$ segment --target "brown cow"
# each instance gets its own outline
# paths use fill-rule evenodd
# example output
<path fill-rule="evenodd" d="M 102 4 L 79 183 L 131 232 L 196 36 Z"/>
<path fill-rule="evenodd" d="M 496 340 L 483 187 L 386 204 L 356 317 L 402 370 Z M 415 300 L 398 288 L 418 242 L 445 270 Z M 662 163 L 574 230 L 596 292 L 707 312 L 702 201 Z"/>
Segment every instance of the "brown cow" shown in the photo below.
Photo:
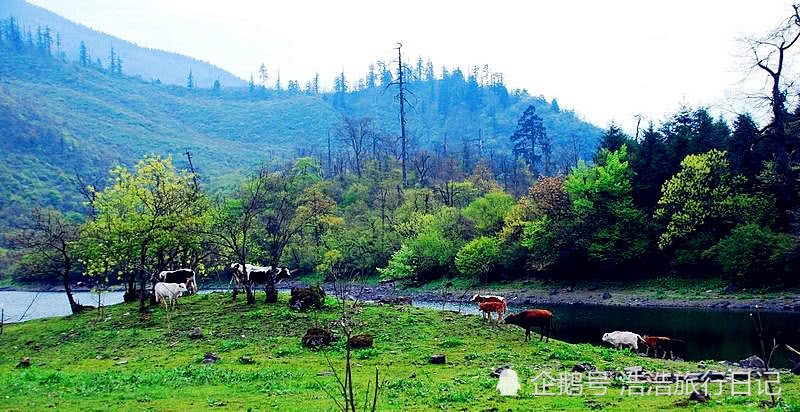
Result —
<path fill-rule="evenodd" d="M 650 350 L 652 347 L 654 354 L 653 356 L 657 358 L 659 349 L 664 350 L 665 341 L 669 341 L 671 339 L 667 337 L 655 336 L 649 336 L 645 335 L 642 339 L 646 345 L 646 356 L 650 356 L 649 355 Z"/>
<path fill-rule="evenodd" d="M 492 302 L 498 302 L 503 304 L 502 312 L 507 312 L 507 303 L 505 298 L 501 296 L 493 295 L 484 295 L 474 294 L 470 301 L 476 303 L 480 306 L 481 303 Z M 488 314 L 489 313 L 482 311 L 482 315 L 485 319 Z M 502 317 L 502 313 L 500 313 L 500 317 Z"/>
<path fill-rule="evenodd" d="M 505 318 L 506 323 L 515 325 L 524 328 L 526 331 L 526 341 L 530 340 L 531 327 L 540 327 L 540 341 L 544 338 L 546 338 L 546 342 L 549 342 L 549 338 L 552 328 L 553 315 L 551 311 L 542 309 L 524 310 L 518 314 L 512 314 Z"/>
<path fill-rule="evenodd" d="M 503 302 L 483 302 L 478 304 L 481 312 L 487 315 L 489 321 L 491 321 L 491 313 L 496 312 L 498 316 L 497 319 L 497 324 L 502 318 L 505 306 Z"/>

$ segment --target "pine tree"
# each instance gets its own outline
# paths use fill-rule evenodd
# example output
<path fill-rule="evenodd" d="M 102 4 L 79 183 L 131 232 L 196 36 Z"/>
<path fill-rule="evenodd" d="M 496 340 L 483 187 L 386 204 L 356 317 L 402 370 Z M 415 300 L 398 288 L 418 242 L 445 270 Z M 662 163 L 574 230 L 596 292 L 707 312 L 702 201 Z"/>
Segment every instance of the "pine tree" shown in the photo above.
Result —
<path fill-rule="evenodd" d="M 319 95 L 320 91 L 319 84 L 319 73 L 316 73 L 313 80 L 313 91 L 315 95 Z"/>
<path fill-rule="evenodd" d="M 80 43 L 79 61 L 82 66 L 86 66 L 90 64 L 91 60 L 88 54 L 88 51 L 83 40 Z"/>
<path fill-rule="evenodd" d="M 629 144 L 632 140 L 628 135 L 624 133 L 620 127 L 615 122 L 611 122 L 608 129 L 605 132 L 601 138 L 600 144 L 598 148 L 598 152 L 602 149 L 606 149 L 611 152 L 619 150 L 624 144 Z"/>
<path fill-rule="evenodd" d="M 475 112 L 481 107 L 482 103 L 482 92 L 480 87 L 477 82 L 477 77 L 475 73 L 474 73 L 469 76 L 467 83 L 465 99 L 468 108 L 471 112 Z M 477 70 L 477 65 L 474 69 Z"/>
<path fill-rule="evenodd" d="M 728 138 L 727 147 L 731 164 L 731 168 L 734 173 L 740 173 L 752 180 L 760 170 L 762 162 L 769 157 L 769 151 L 764 141 L 759 139 L 760 134 L 757 126 L 749 114 L 739 114 L 734 123 L 734 131 Z"/>
<path fill-rule="evenodd" d="M 191 90 L 192 89 L 193 89 L 195 85 L 191 68 L 190 69 L 187 79 L 187 88 Z"/>
<path fill-rule="evenodd" d="M 513 144 L 513 152 L 516 156 L 520 156 L 524 157 L 533 174 L 536 175 L 536 167 L 541 157 L 536 151 L 536 146 L 541 146 L 541 142 L 546 138 L 546 132 L 542 120 L 535 112 L 535 106 L 529 105 L 518 121 L 517 128 L 513 135 L 510 138 Z"/>
<path fill-rule="evenodd" d="M 112 45 L 110 52 L 110 61 L 109 70 L 111 74 L 114 74 L 116 70 L 116 56 Z"/>
<path fill-rule="evenodd" d="M 252 73 L 251 74 L 250 79 L 248 85 L 248 90 L 250 94 L 254 93 L 255 89 L 255 85 L 254 80 Z"/>
<path fill-rule="evenodd" d="M 345 96 L 347 92 L 348 88 L 347 81 L 345 77 L 344 70 L 335 78 L 334 85 L 334 91 L 335 91 L 333 103 L 335 107 L 341 108 L 345 108 Z"/>
<path fill-rule="evenodd" d="M 212 87 L 212 91 L 215 95 L 219 94 L 221 87 L 219 80 L 215 80 Z"/>
<path fill-rule="evenodd" d="M 268 71 L 268 70 L 265 65 L 265 64 L 262 63 L 261 67 L 259 69 L 259 79 L 263 87 L 267 87 L 267 83 L 269 78 Z"/>
<path fill-rule="evenodd" d="M 425 80 L 428 81 L 434 81 L 435 79 L 434 65 L 430 59 L 429 58 L 426 65 L 425 74 Z"/>
<path fill-rule="evenodd" d="M 52 44 L 53 42 L 51 33 L 50 29 L 46 25 L 43 35 L 43 43 L 44 49 L 42 50 L 46 53 L 47 57 L 52 55 Z"/>
<path fill-rule="evenodd" d="M 366 86 L 368 89 L 372 89 L 376 87 L 376 81 L 375 68 L 373 64 L 370 64 L 369 69 L 367 76 Z"/>
<path fill-rule="evenodd" d="M 122 60 L 120 56 L 118 55 L 117 54 L 116 67 L 116 75 L 121 76 L 122 76 Z"/>
<path fill-rule="evenodd" d="M 648 127 L 643 133 L 642 141 L 639 145 L 638 155 L 632 158 L 632 166 L 634 173 L 633 181 L 634 187 L 633 195 L 636 203 L 647 210 L 653 211 L 661 195 L 661 188 L 663 184 L 671 175 L 669 168 L 665 167 L 667 160 L 667 148 L 663 137 L 651 122 Z"/>

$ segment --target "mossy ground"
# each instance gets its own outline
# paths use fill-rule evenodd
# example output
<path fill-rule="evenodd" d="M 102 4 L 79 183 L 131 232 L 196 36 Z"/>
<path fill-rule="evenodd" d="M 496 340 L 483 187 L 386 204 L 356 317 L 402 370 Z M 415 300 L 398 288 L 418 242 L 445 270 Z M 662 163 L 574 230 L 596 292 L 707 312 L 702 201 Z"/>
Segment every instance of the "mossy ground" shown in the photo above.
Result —
<path fill-rule="evenodd" d="M 300 338 L 307 328 L 322 325 L 337 318 L 336 304 L 330 297 L 323 310 L 302 313 L 287 309 L 288 296 L 281 294 L 279 304 L 264 305 L 262 293 L 256 306 L 247 306 L 241 298 L 233 303 L 229 294 L 214 293 L 182 298 L 180 306 L 168 316 L 160 307 L 142 320 L 135 304 L 122 304 L 106 308 L 103 318 L 94 310 L 76 316 L 35 320 L 7 326 L 0 342 L 0 410 L 190 410 L 199 409 L 335 411 L 335 404 L 325 391 L 336 393 L 335 377 L 318 374 L 330 370 L 326 357 L 340 373 L 344 364 L 344 347 L 342 342 L 320 352 L 301 347 Z M 629 353 L 587 344 L 574 345 L 552 340 L 548 344 L 537 340 L 525 343 L 522 330 L 509 325 L 489 326 L 478 317 L 409 307 L 367 305 L 360 314 L 361 331 L 375 334 L 375 347 L 353 351 L 355 390 L 363 394 L 368 381 L 374 380 L 375 368 L 379 368 L 381 385 L 378 400 L 378 410 L 412 411 L 429 410 L 477 411 L 494 408 L 504 411 L 600 409 L 625 411 L 669 409 L 760 410 L 763 397 L 720 396 L 703 405 L 678 406 L 677 402 L 686 397 L 620 396 L 621 386 L 610 386 L 607 396 L 534 396 L 531 379 L 543 370 L 555 375 L 581 362 L 593 363 L 599 370 L 639 365 L 650 371 L 696 371 L 697 365 L 645 358 Z M 510 363 L 518 373 L 522 387 L 519 398 L 501 398 L 495 389 L 497 380 L 487 376 L 491 369 Z M 784 400 L 780 408 L 796 410 L 800 398 L 800 381 L 789 376 L 781 376 Z M 427 358 L 434 353 L 447 354 L 447 365 L 430 365 Z M 214 351 L 221 359 L 214 365 L 202 365 L 203 353 Z M 192 341 L 187 334 L 192 327 L 202 327 L 205 337 Z M 31 357 L 31 368 L 16 369 L 17 362 L 24 356 Z M 254 364 L 239 363 L 240 356 L 252 357 Z"/>

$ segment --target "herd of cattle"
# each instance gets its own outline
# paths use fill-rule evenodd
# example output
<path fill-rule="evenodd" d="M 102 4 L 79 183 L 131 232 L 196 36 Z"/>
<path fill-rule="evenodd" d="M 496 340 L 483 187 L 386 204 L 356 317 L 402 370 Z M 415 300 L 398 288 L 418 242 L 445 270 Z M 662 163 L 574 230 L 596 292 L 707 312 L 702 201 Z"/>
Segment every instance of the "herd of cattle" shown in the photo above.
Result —
<path fill-rule="evenodd" d="M 643 336 L 629 331 L 615 331 L 603 334 L 602 341 L 618 349 L 627 348 L 638 352 L 640 343 L 645 345 L 647 357 L 653 350 L 653 356 L 658 357 L 660 352 L 664 358 L 684 357 L 686 352 L 686 341 L 658 336 Z M 193 294 L 198 292 L 195 272 L 189 268 L 170 271 L 163 271 L 153 276 L 151 280 L 153 287 L 152 293 L 158 303 L 167 307 L 174 306 L 178 297 L 185 293 Z M 264 267 L 247 264 L 243 266 L 237 262 L 229 266 L 234 299 L 238 291 L 246 284 L 254 286 L 263 284 L 266 292 L 270 279 L 275 283 L 292 275 L 287 268 Z M 517 314 L 510 314 L 504 319 L 505 323 L 515 325 L 525 329 L 525 339 L 530 341 L 531 329 L 540 327 L 540 342 L 543 338 L 547 343 L 553 327 L 553 312 L 543 309 L 524 310 Z M 503 314 L 508 311 L 506 298 L 502 296 L 475 294 L 470 301 L 477 304 L 483 318 L 491 322 L 493 313 L 497 314 L 496 324 L 503 318 Z"/>
<path fill-rule="evenodd" d="M 603 334 L 602 341 L 611 345 L 618 349 L 629 348 L 635 352 L 639 352 L 639 343 L 644 344 L 646 351 L 645 355 L 650 356 L 651 349 L 654 357 L 659 357 L 659 352 L 663 358 L 682 358 L 686 356 L 687 344 L 684 340 L 660 336 L 643 336 L 629 331 L 616 331 Z M 526 335 L 526 341 L 530 339 L 531 328 L 540 328 L 540 342 L 543 338 L 547 342 L 552 331 L 553 315 L 551 311 L 543 309 L 524 310 L 517 314 L 510 314 L 504 319 L 505 323 L 515 325 L 525 329 Z M 502 319 L 503 313 L 507 311 L 507 302 L 504 297 L 496 295 L 483 295 L 475 294 L 470 300 L 477 304 L 484 320 L 492 321 L 492 313 L 497 313 L 497 324 Z"/>
<path fill-rule="evenodd" d="M 174 306 L 178 297 L 185 293 L 192 294 L 197 293 L 198 289 L 195 272 L 191 269 L 178 269 L 170 271 L 162 271 L 151 276 L 152 294 L 158 304 L 163 304 L 167 307 Z M 291 274 L 288 268 L 273 268 L 269 266 L 264 267 L 246 264 L 244 271 L 240 263 L 234 263 L 229 266 L 228 270 L 231 276 L 231 283 L 233 287 L 233 298 L 246 283 L 252 286 L 263 285 L 266 291 L 270 278 L 276 283 L 283 279 L 289 278 Z"/>

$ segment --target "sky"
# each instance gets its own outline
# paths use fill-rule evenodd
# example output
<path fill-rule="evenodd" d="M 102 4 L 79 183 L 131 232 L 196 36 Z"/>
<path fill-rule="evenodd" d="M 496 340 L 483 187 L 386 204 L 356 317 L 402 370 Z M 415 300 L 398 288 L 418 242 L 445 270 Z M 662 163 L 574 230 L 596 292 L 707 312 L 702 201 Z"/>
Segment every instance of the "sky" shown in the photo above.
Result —
<path fill-rule="evenodd" d="M 371 63 L 396 59 L 396 42 L 401 42 L 409 62 L 431 58 L 439 73 L 442 65 L 466 67 L 488 64 L 492 70 L 502 72 L 509 88 L 527 89 L 531 94 L 557 99 L 561 107 L 571 108 L 587 120 L 603 128 L 613 120 L 632 133 L 636 114 L 657 123 L 682 105 L 710 107 L 715 114 L 730 118 L 747 103 L 738 96 L 742 90 L 764 86 L 761 73 L 744 83 L 747 63 L 738 39 L 773 29 L 789 15 L 791 2 L 772 0 L 568 1 L 426 1 L 408 0 L 401 2 L 353 1 L 307 1 L 93 0 L 27 0 L 75 21 L 143 46 L 177 52 L 211 62 L 247 80 L 264 62 L 273 78 L 279 70 L 283 86 L 290 80 L 298 80 L 302 86 L 318 72 L 329 88 L 335 75 L 343 70 L 351 82 L 364 75 Z"/>

